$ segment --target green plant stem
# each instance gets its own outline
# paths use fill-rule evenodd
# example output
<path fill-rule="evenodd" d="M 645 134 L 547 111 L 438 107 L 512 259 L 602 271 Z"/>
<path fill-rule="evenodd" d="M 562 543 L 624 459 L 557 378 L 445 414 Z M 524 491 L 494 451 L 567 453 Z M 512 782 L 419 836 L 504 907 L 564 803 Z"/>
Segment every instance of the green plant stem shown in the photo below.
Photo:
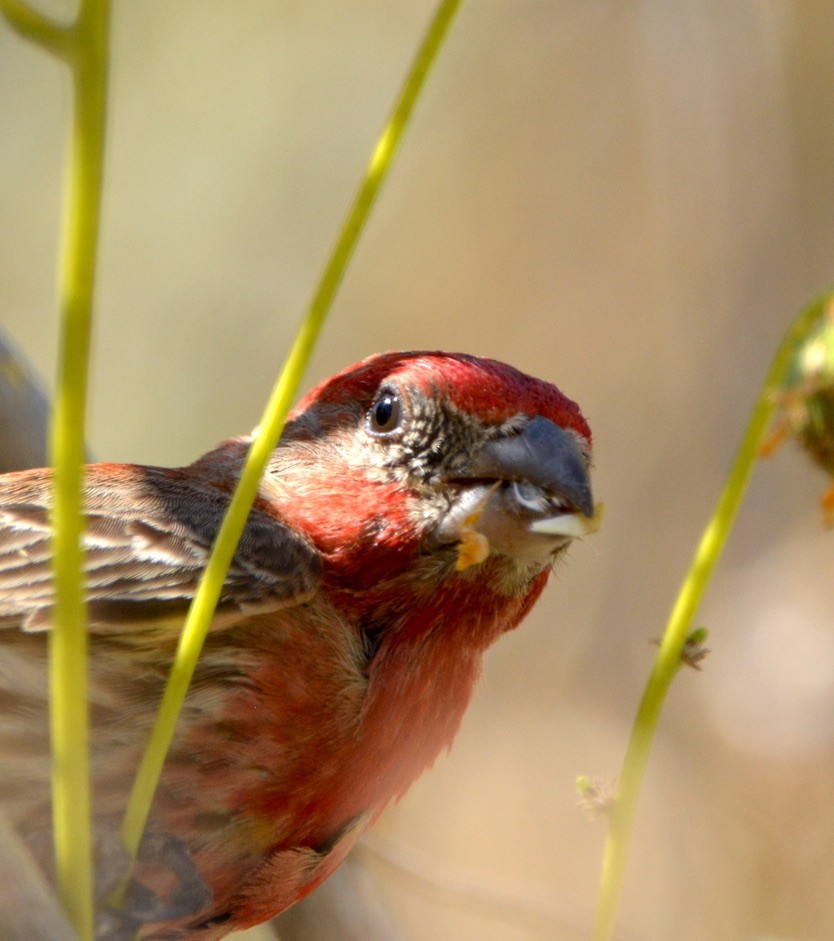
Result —
<path fill-rule="evenodd" d="M 278 438 L 325 319 L 381 187 L 386 178 L 417 99 L 461 0 L 442 0 L 422 42 L 387 123 L 373 153 L 362 184 L 347 215 L 296 338 L 260 422 L 238 484 L 185 623 L 158 715 L 132 790 L 122 829 L 122 838 L 129 852 L 135 857 L 151 807 L 153 796 L 188 688 L 230 564 L 271 453 Z"/>
<path fill-rule="evenodd" d="M 91 806 L 87 685 L 87 640 L 83 577 L 83 523 L 81 494 L 83 472 L 87 386 L 93 298 L 100 214 L 106 113 L 109 0 L 83 0 L 75 22 L 63 27 L 17 0 L 0 0 L 0 8 L 11 25 L 23 36 L 68 62 L 72 73 L 74 100 L 59 283 L 61 338 L 55 403 L 50 436 L 50 455 L 55 469 L 52 513 L 55 601 L 53 629 L 49 637 L 49 667 L 53 826 L 58 894 L 80 941 L 93 941 L 93 883 L 91 849 Z"/>
<path fill-rule="evenodd" d="M 799 344 L 817 323 L 832 296 L 829 292 L 814 301 L 796 319 L 778 347 L 753 410 L 714 513 L 703 534 L 670 616 L 635 719 L 625 758 L 614 805 L 611 809 L 609 829 L 604 858 L 596 918 L 592 937 L 593 941 L 608 941 L 612 936 L 637 800 L 662 706 L 671 683 L 681 664 L 681 655 L 696 612 L 731 530 L 776 407 L 785 376 Z"/>
<path fill-rule="evenodd" d="M 20 0 L 0 0 L 0 10 L 10 25 L 24 38 L 33 42 L 46 50 L 63 58 L 68 58 L 74 39 L 74 27 L 62 25 L 30 7 Z"/>

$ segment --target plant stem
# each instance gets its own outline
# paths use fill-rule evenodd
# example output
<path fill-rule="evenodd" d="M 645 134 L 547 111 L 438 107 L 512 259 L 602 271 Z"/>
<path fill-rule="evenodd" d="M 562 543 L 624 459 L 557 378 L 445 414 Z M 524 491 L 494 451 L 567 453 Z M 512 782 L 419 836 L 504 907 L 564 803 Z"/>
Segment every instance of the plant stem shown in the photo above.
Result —
<path fill-rule="evenodd" d="M 828 293 L 814 300 L 796 319 L 778 347 L 753 410 L 714 513 L 703 534 L 670 616 L 632 728 L 614 805 L 611 810 L 608 836 L 605 849 L 597 911 L 592 941 L 608 941 L 612 936 L 637 800 L 662 706 L 671 683 L 680 666 L 683 647 L 692 625 L 692 621 L 730 533 L 777 404 L 777 396 L 798 345 L 817 323 L 833 295 Z"/>
<path fill-rule="evenodd" d="M 82 548 L 83 524 L 81 498 L 84 453 L 86 398 L 96 256 L 100 214 L 106 107 L 109 0 L 83 0 L 76 22 L 64 28 L 13 0 L 3 0 L 3 13 L 21 34 L 66 60 L 72 69 L 74 102 L 59 282 L 61 337 L 55 404 L 50 437 L 50 451 L 55 470 L 52 514 L 55 600 L 53 629 L 49 636 L 50 727 L 51 731 L 53 826 L 58 894 L 75 931 L 82 941 L 93 941 L 93 886 L 91 848 L 91 801 L 88 744 L 87 641 Z"/>
<path fill-rule="evenodd" d="M 30 7 L 21 0 L 0 0 L 0 9 L 7 21 L 19 35 L 61 58 L 67 58 L 73 39 L 73 27 L 60 24 Z"/>
<path fill-rule="evenodd" d="M 161 705 L 131 793 L 122 828 L 122 838 L 129 852 L 135 857 L 151 807 L 153 796 L 175 728 L 225 577 L 259 487 L 261 477 L 278 438 L 325 319 L 381 187 L 388 174 L 414 106 L 461 0 L 442 0 L 414 60 L 391 115 L 376 146 L 363 181 L 344 222 L 293 345 L 261 419 L 240 478 L 185 623 Z"/>

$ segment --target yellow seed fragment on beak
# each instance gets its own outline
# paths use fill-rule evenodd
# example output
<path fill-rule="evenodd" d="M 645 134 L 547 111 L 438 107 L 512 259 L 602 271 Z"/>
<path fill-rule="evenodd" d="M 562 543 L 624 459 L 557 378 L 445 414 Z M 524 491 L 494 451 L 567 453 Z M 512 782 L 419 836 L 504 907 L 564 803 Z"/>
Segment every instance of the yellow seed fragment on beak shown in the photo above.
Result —
<path fill-rule="evenodd" d="M 458 551 L 458 555 L 455 565 L 455 571 L 463 571 L 472 566 L 482 563 L 489 555 L 490 547 L 487 539 L 482 533 L 468 527 L 461 532 L 461 539 Z"/>
<path fill-rule="evenodd" d="M 586 532 L 588 534 L 596 533 L 601 529 L 604 517 L 604 503 L 600 502 L 595 505 L 595 506 L 593 515 L 588 522 L 588 526 Z"/>
<path fill-rule="evenodd" d="M 490 552 L 490 545 L 487 537 L 475 529 L 490 497 L 500 487 L 500 482 L 496 482 L 483 495 L 472 512 L 467 515 L 461 524 L 459 532 L 460 542 L 455 567 L 455 571 L 463 571 L 486 560 Z"/>
<path fill-rule="evenodd" d="M 595 533 L 601 528 L 603 517 L 604 507 L 603 503 L 597 503 L 592 517 L 586 517 L 577 512 L 563 513 L 531 523 L 530 528 L 531 532 L 553 535 L 560 535 L 571 539 L 578 538 Z"/>

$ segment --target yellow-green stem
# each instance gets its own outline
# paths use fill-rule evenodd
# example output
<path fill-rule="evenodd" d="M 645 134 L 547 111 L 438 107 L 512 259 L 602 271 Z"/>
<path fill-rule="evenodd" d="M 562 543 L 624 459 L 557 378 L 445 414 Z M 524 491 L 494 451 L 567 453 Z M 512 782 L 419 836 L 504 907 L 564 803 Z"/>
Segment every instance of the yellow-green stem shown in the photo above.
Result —
<path fill-rule="evenodd" d="M 461 0 L 442 0 L 414 60 L 391 115 L 376 146 L 363 181 L 344 222 L 299 331 L 260 422 L 238 484 L 184 626 L 160 709 L 136 778 L 122 828 L 122 838 L 131 855 L 136 855 L 174 729 L 236 546 L 258 490 L 260 480 L 296 393 L 318 336 L 379 191 L 387 175 L 417 99 Z"/>
<path fill-rule="evenodd" d="M 88 747 L 87 642 L 83 579 L 81 490 L 84 454 L 86 399 L 94 281 L 101 198 L 106 107 L 109 0 L 83 0 L 76 22 L 64 28 L 15 0 L 2 0 L 2 12 L 20 34 L 67 60 L 72 72 L 74 100 L 59 283 L 61 338 L 55 405 L 51 428 L 50 451 L 55 470 L 53 503 L 55 611 L 49 646 L 50 724 L 51 729 L 53 826 L 58 892 L 63 906 L 80 940 L 93 941 L 93 886 L 91 848 L 91 801 Z"/>
<path fill-rule="evenodd" d="M 74 26 L 63 26 L 45 15 L 31 8 L 21 0 L 0 0 L 0 10 L 13 28 L 23 37 L 35 43 L 44 49 L 63 58 L 69 58 L 75 37 Z"/>
<path fill-rule="evenodd" d="M 680 666 L 683 647 L 691 628 L 693 619 L 731 530 L 776 407 L 778 394 L 798 345 L 819 320 L 833 294 L 827 293 L 814 301 L 796 319 L 778 347 L 753 410 L 714 513 L 703 534 L 670 616 L 635 719 L 620 778 L 615 802 L 611 810 L 608 836 L 605 850 L 596 918 L 592 937 L 593 941 L 608 941 L 612 936 L 637 799 L 662 706 L 670 685 Z"/>

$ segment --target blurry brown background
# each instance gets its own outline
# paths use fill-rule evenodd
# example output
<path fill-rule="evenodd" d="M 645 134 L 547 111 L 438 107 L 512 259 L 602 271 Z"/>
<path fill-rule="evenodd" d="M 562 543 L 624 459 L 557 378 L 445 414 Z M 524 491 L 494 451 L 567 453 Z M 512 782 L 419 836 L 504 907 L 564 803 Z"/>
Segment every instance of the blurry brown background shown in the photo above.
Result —
<path fill-rule="evenodd" d="M 513 941 L 588 937 L 605 828 L 576 810 L 575 775 L 616 775 L 631 721 L 668 609 L 714 501 L 772 351 L 793 313 L 834 279 L 834 7 L 822 0 L 638 0 L 608 3 L 480 0 L 464 5 L 336 304 L 307 380 L 309 384 L 369 353 L 389 348 L 446 348 L 497 357 L 555 382 L 580 402 L 596 433 L 596 493 L 608 509 L 603 533 L 574 547 L 533 616 L 489 655 L 481 688 L 454 749 L 379 823 L 366 854 L 408 938 Z M 256 422 L 374 139 L 434 5 L 426 0 L 236 0 L 114 3 L 112 97 L 89 440 L 102 459 L 179 464 Z M 712 653 L 702 674 L 684 670 L 672 690 L 642 796 L 620 918 L 620 939 L 828 939 L 834 937 L 834 534 L 821 532 L 817 502 L 825 480 L 789 447 L 759 471 L 699 620 L 709 627 Z M 69 87 L 60 67 L 1 28 L 0 50 L 0 318 L 49 382 L 56 344 L 54 275 Z"/>

